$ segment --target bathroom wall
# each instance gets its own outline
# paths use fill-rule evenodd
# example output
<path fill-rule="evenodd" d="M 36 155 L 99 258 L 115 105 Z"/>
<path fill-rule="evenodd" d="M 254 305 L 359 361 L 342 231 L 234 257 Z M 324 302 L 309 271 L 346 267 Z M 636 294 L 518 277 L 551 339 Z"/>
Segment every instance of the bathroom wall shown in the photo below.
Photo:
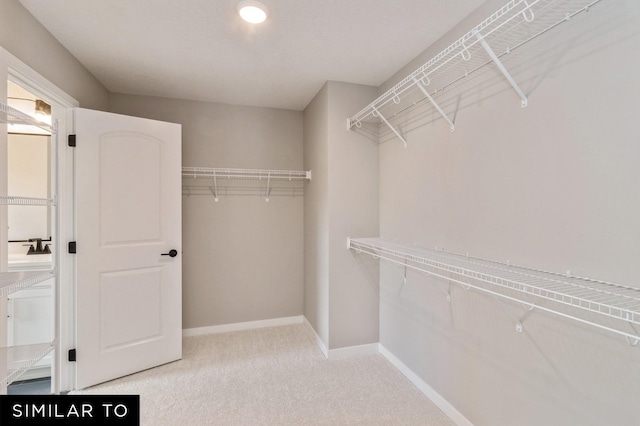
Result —
<path fill-rule="evenodd" d="M 50 162 L 49 151 L 49 136 L 12 134 L 8 136 L 8 194 L 18 194 L 22 196 L 40 198 L 49 198 L 49 166 Z M 50 235 L 48 207 L 20 206 L 8 206 L 8 240 L 25 240 L 33 238 L 47 239 Z M 29 247 L 23 247 L 23 243 L 14 243 L 9 246 L 10 252 L 26 253 Z"/>
<path fill-rule="evenodd" d="M 392 120 L 407 138 L 407 149 L 388 129 L 380 128 L 380 234 L 387 240 L 416 244 L 563 273 L 570 270 L 574 274 L 637 287 L 640 228 L 639 168 L 640 138 L 636 117 L 640 114 L 640 55 L 640 3 L 630 0 L 614 2 L 605 1 L 502 59 L 529 98 L 528 108 L 520 108 L 520 99 L 492 65 L 443 97 L 443 107 L 456 124 L 455 133 L 431 107 L 419 106 Z M 380 343 L 474 425 L 640 425 L 637 401 L 640 390 L 636 378 L 640 376 L 640 352 L 620 336 L 542 312 L 416 273 L 410 273 L 404 286 L 399 273 L 382 263 L 380 286 Z M 491 0 L 381 87 L 382 92 L 504 5 L 504 1 Z M 525 328 L 521 334 L 514 327 L 519 320 Z"/>

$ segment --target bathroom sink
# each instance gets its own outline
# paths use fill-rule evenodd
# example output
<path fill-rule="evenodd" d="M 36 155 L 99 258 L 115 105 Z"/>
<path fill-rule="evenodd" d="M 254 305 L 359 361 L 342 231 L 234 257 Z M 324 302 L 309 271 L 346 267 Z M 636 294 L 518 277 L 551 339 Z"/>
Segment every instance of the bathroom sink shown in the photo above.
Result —
<path fill-rule="evenodd" d="M 8 254 L 8 271 L 31 269 L 51 269 L 52 254 L 30 255 L 19 253 Z"/>

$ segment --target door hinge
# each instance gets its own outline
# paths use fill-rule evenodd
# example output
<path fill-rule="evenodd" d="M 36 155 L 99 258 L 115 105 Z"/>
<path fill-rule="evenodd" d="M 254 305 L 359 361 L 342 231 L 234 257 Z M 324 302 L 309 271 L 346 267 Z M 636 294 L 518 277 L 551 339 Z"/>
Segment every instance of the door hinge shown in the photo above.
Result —
<path fill-rule="evenodd" d="M 76 147 L 76 136 L 75 134 L 71 134 L 69 135 L 68 136 L 68 146 L 72 147 Z"/>
<path fill-rule="evenodd" d="M 68 253 L 71 254 L 76 254 L 77 252 L 77 243 L 74 241 L 68 243 Z"/>
<path fill-rule="evenodd" d="M 76 349 L 74 348 L 75 349 L 70 349 L 68 352 L 68 361 L 71 362 L 76 362 Z"/>

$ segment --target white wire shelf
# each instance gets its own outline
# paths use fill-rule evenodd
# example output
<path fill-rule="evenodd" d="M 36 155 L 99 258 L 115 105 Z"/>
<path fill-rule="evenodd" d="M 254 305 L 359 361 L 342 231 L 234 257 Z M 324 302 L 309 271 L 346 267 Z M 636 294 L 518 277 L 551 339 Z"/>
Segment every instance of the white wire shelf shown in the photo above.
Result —
<path fill-rule="evenodd" d="M 55 277 L 55 273 L 52 269 L 47 271 L 24 271 L 6 272 L 0 273 L 0 297 L 6 297 L 12 293 L 32 286 L 39 283 Z"/>
<path fill-rule="evenodd" d="M 25 113 L 3 103 L 0 103 L 0 122 L 10 124 L 16 124 L 34 126 L 39 128 L 51 134 L 55 133 L 54 126 L 36 119 Z"/>
<path fill-rule="evenodd" d="M 299 196 L 304 194 L 304 180 L 311 180 L 311 171 L 284 170 L 247 169 L 221 168 L 182 167 L 183 186 L 183 193 L 187 195 L 195 195 L 202 194 L 213 195 L 216 203 L 221 195 L 254 195 L 264 196 L 267 202 L 271 196 Z"/>
<path fill-rule="evenodd" d="M 28 197 L 10 196 L 0 196 L 0 205 L 9 205 L 32 206 L 55 206 L 55 199 L 39 198 Z"/>
<path fill-rule="evenodd" d="M 466 289 L 473 288 L 480 291 L 523 304 L 529 310 L 538 309 L 602 329 L 625 336 L 631 345 L 636 346 L 640 341 L 637 329 L 640 324 L 640 289 L 571 275 L 548 272 L 498 262 L 419 247 L 387 242 L 377 238 L 348 238 L 348 248 L 358 253 L 365 253 L 405 268 L 405 281 L 407 268 L 428 274 L 462 286 Z M 519 322 L 517 329 L 521 332 L 522 326 Z"/>
<path fill-rule="evenodd" d="M 34 366 L 47 355 L 54 350 L 54 342 L 48 343 L 34 344 L 0 348 L 0 371 L 4 373 L 0 377 L 0 389 L 3 389 L 19 378 L 21 375 Z"/>
<path fill-rule="evenodd" d="M 445 92 L 486 66 L 492 64 L 498 68 L 520 98 L 522 107 L 526 107 L 528 102 L 527 98 L 502 62 L 501 58 L 561 24 L 569 21 L 576 15 L 589 9 L 602 0 L 511 0 L 504 6 L 391 88 L 349 119 L 347 125 L 348 129 L 361 126 L 363 122 L 375 121 L 386 124 L 406 146 L 406 140 L 399 130 L 392 125 L 389 120 L 416 104 L 428 101 L 449 125 L 451 130 L 455 129 L 454 123 L 440 106 L 442 97 Z"/>
<path fill-rule="evenodd" d="M 283 170 L 244 169 L 230 168 L 214 168 L 192 167 L 182 167 L 182 177 L 203 178 L 211 178 L 215 176 L 219 178 L 236 179 L 256 179 L 261 180 L 269 178 L 274 179 L 283 179 L 287 180 L 302 179 L 311 179 L 311 171 Z"/>

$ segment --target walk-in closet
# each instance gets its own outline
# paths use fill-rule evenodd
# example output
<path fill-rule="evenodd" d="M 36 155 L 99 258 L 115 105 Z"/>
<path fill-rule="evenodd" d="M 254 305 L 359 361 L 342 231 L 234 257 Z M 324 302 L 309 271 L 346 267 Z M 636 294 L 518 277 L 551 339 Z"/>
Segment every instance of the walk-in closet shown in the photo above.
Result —
<path fill-rule="evenodd" d="M 503 426 L 572 425 L 640 425 L 637 403 L 640 398 L 640 244 L 639 144 L 640 86 L 640 3 L 634 0 L 356 0 L 347 2 L 244 0 L 167 2 L 0 0 L 0 159 L 0 249 L 0 398 L 50 394 L 73 399 L 139 395 L 139 424 L 317 425 L 328 424 Z"/>

